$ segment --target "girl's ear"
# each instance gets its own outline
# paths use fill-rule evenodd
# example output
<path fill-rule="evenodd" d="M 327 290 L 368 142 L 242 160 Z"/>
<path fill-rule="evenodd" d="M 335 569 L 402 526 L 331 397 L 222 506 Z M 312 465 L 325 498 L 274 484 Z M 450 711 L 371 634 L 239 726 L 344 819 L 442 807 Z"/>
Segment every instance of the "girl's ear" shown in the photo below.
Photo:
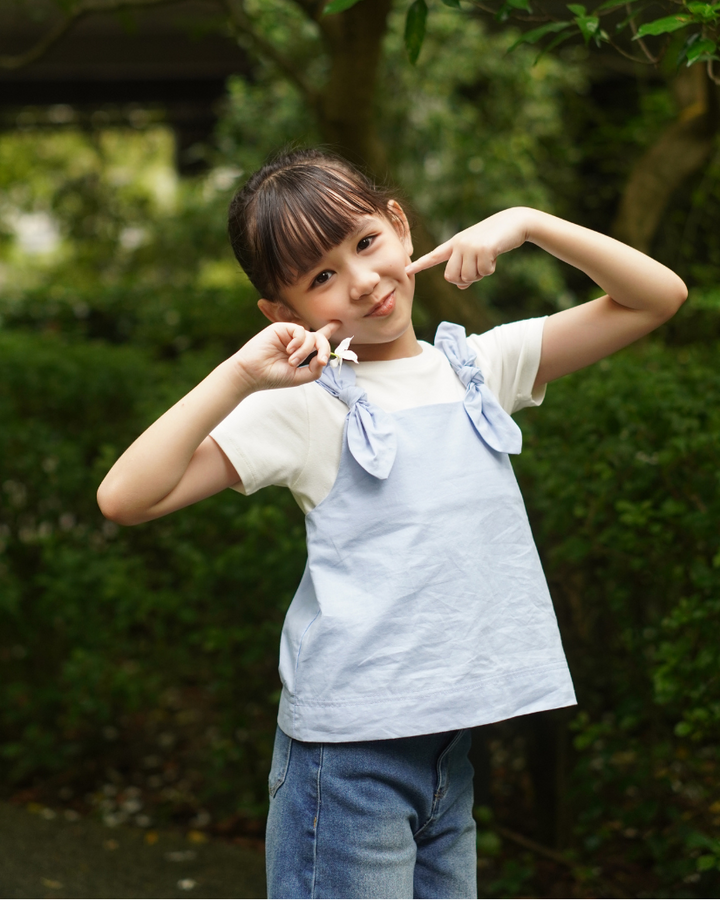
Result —
<path fill-rule="evenodd" d="M 389 218 L 401 241 L 409 256 L 413 255 L 413 248 L 410 227 L 406 216 L 402 208 L 398 202 L 391 199 L 388 203 L 388 212 Z"/>
<path fill-rule="evenodd" d="M 272 301 L 262 298 L 257 303 L 258 307 L 264 316 L 271 322 L 287 322 L 298 323 L 304 326 L 306 325 L 295 312 L 287 305 L 281 301 Z"/>

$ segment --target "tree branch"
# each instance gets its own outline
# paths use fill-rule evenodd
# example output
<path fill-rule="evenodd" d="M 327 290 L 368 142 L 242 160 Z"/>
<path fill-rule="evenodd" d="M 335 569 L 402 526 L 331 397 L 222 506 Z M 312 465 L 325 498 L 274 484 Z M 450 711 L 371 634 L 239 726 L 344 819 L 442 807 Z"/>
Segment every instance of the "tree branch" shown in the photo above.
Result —
<path fill-rule="evenodd" d="M 228 14 L 230 24 L 236 36 L 243 35 L 249 38 L 259 54 L 271 60 L 300 91 L 311 106 L 316 109 L 319 103 L 319 94 L 305 78 L 301 71 L 270 42 L 266 39 L 256 30 L 252 21 L 245 10 L 244 0 L 221 0 Z"/>
<path fill-rule="evenodd" d="M 630 26 L 634 39 L 637 41 L 648 60 L 655 66 L 659 61 L 660 57 L 653 56 L 642 38 L 638 38 L 638 28 L 634 16 L 631 15 L 630 5 L 626 3 L 626 10 L 630 16 L 629 21 Z"/>
<path fill-rule="evenodd" d="M 531 14 L 523 14 L 515 10 L 509 10 L 507 14 L 507 18 L 523 23 L 560 21 L 557 17 L 547 14 L 537 3 L 536 5 L 540 11 L 539 15 Z M 496 9 L 489 6 L 481 0 L 473 0 L 473 5 L 481 11 L 493 16 L 497 21 L 497 15 L 501 7 Z"/>
<path fill-rule="evenodd" d="M 621 48 L 614 40 L 608 38 L 607 43 L 622 56 L 636 63 L 647 65 L 657 65 L 661 57 L 654 57 L 651 53 L 642 39 L 637 40 L 647 59 L 639 58 Z M 541 15 L 527 15 L 514 9 L 507 11 L 507 18 L 521 23 L 542 22 L 554 22 L 567 21 L 546 13 L 536 2 L 536 6 L 540 11 Z M 473 0 L 473 5 L 478 9 L 496 18 L 499 8 L 495 9 L 482 0 Z M 618 3 L 618 7 L 598 12 L 599 17 L 607 16 L 615 12 L 622 3 Z M 634 34 L 637 34 L 637 27 L 632 19 L 630 24 Z M 682 0 L 673 0 L 673 2 L 682 2 Z"/>
<path fill-rule="evenodd" d="M 21 68 L 38 60 L 68 32 L 79 21 L 92 13 L 117 11 L 122 9 L 135 8 L 145 8 L 173 4 L 180 0 L 81 0 L 72 12 L 47 33 L 32 47 L 26 52 L 15 55 L 0 55 L 0 68 L 11 70 Z"/>
<path fill-rule="evenodd" d="M 576 866 L 576 863 L 564 854 L 547 847 L 519 833 L 500 825 L 496 825 L 495 830 L 503 837 L 524 848 L 549 859 L 556 863 L 572 869 Z"/>
<path fill-rule="evenodd" d="M 640 65 L 656 65 L 656 62 L 652 61 L 652 59 L 639 58 L 632 54 L 627 52 L 614 41 L 610 38 L 608 38 L 607 42 L 618 54 L 631 61 Z"/>

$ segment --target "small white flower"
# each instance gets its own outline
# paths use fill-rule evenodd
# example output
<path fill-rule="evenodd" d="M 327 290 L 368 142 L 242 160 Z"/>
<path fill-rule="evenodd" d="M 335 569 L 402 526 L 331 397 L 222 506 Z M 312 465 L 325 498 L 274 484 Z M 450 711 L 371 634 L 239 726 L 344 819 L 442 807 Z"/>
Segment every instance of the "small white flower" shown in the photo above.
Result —
<path fill-rule="evenodd" d="M 341 342 L 331 354 L 330 366 L 334 367 L 341 368 L 343 361 L 346 360 L 354 363 L 358 363 L 358 358 L 356 353 L 348 349 L 353 337 L 348 337 Z"/>

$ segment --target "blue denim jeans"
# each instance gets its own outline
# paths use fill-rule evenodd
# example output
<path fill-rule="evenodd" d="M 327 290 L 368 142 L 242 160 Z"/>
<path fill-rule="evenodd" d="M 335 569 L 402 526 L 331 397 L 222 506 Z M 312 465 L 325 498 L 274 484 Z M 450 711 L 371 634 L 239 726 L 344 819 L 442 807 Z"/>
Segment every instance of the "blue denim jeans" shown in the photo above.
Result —
<path fill-rule="evenodd" d="M 266 840 L 268 891 L 269 898 L 476 898 L 476 828 L 472 816 L 472 767 L 469 761 L 470 731 L 462 731 L 380 741 L 349 743 L 310 743 L 295 741 L 277 729 L 269 785 L 271 798 Z"/>

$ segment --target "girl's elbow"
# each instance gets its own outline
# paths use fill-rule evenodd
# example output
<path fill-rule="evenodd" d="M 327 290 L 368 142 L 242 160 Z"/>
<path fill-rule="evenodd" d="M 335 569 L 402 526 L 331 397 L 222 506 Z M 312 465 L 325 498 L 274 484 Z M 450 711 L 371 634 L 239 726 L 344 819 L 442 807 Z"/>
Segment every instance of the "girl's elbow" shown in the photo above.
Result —
<path fill-rule="evenodd" d="M 674 306 L 672 314 L 678 311 L 688 298 L 688 290 L 687 286 L 683 280 L 676 276 L 676 282 L 673 299 L 674 301 Z"/>
<path fill-rule="evenodd" d="M 118 493 L 103 483 L 100 486 L 97 492 L 97 502 L 101 512 L 105 518 L 119 525 L 126 526 L 138 524 L 146 520 L 140 517 L 124 503 Z"/>
<path fill-rule="evenodd" d="M 672 284 L 668 285 L 664 292 L 663 301 L 660 310 L 660 324 L 670 319 L 676 314 L 687 299 L 688 295 L 688 289 L 684 281 L 677 276 L 675 276 Z"/>
<path fill-rule="evenodd" d="M 683 280 L 676 275 L 674 281 L 669 290 L 666 306 L 667 318 L 671 319 L 687 299 L 688 291 L 687 286 Z"/>

